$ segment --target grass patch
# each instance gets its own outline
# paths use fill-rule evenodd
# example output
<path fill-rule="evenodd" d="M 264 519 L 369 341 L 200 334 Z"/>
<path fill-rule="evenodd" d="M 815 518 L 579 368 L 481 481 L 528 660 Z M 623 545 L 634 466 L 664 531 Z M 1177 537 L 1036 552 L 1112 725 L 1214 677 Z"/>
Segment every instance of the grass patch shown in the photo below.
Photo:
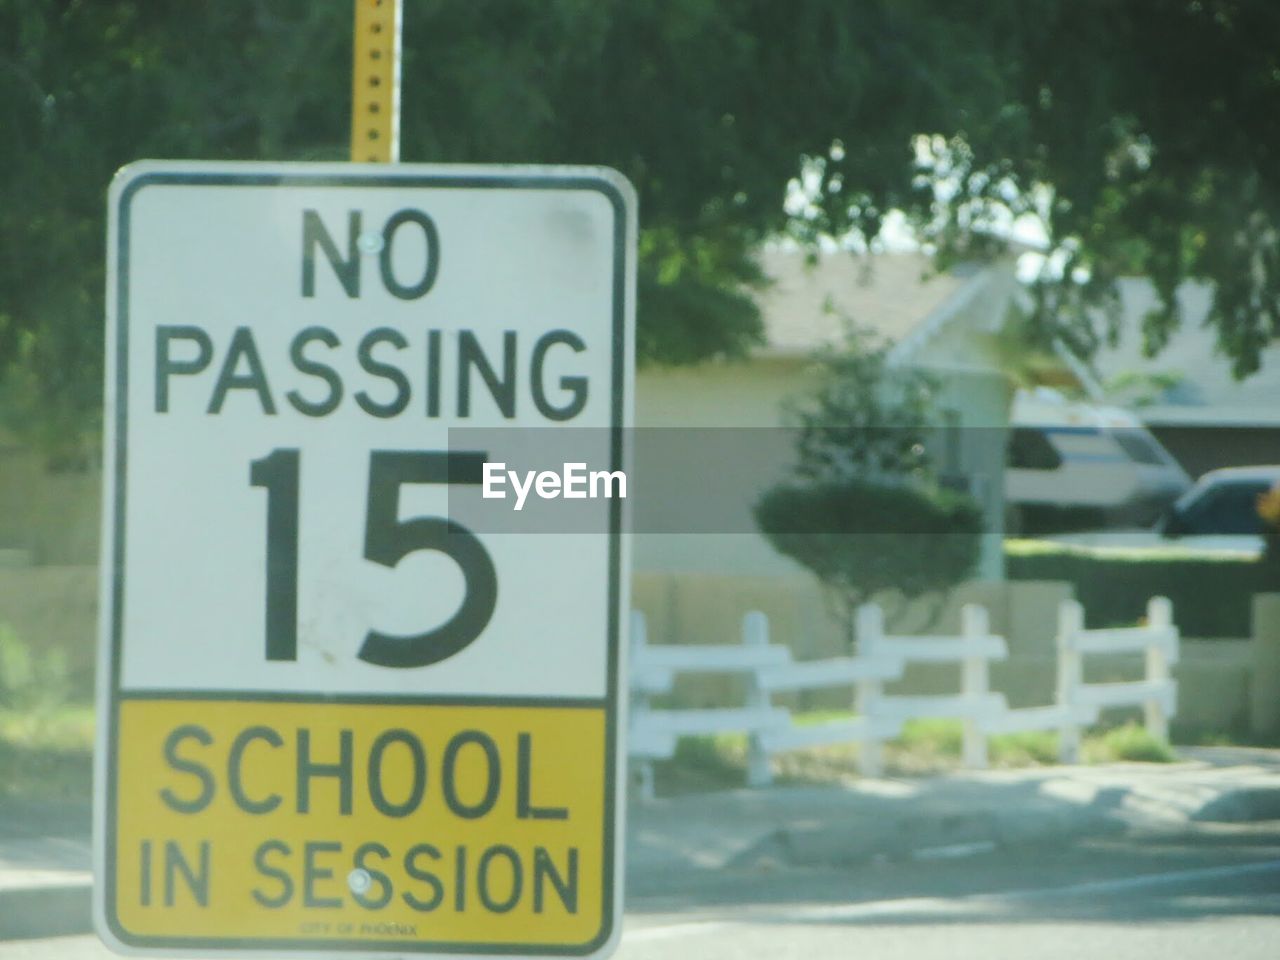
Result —
<path fill-rule="evenodd" d="M 88 800 L 92 791 L 92 764 L 94 744 L 94 712 L 91 706 L 70 704 L 71 688 L 65 654 L 57 650 L 42 651 L 23 640 L 8 624 L 0 623 L 0 796 L 42 800 Z"/>
<path fill-rule="evenodd" d="M 746 785 L 747 736 L 740 734 L 722 734 L 714 736 L 686 736 L 678 739 L 675 753 L 672 758 L 653 762 L 655 792 L 667 796 L 736 788 Z"/>
<path fill-rule="evenodd" d="M 91 707 L 64 707 L 36 712 L 0 711 L 0 794 L 22 798 L 88 800 L 92 790 L 92 763 L 94 744 L 94 715 Z"/>
<path fill-rule="evenodd" d="M 1173 762 L 1176 758 L 1171 748 L 1165 743 L 1151 736 L 1143 727 L 1130 723 L 1107 731 L 1099 736 L 1087 738 L 1082 746 L 1082 752 L 1086 762 L 1133 762 L 1166 763 Z"/>
<path fill-rule="evenodd" d="M 889 743 L 886 753 L 889 768 L 900 773 L 928 773 L 957 767 L 962 753 L 963 739 L 963 725 L 961 721 L 945 719 L 924 719 L 908 722 L 899 738 Z M 1056 733 L 1049 731 L 1034 731 L 988 737 L 988 753 L 991 766 L 999 768 L 1022 767 L 1057 763 L 1058 741 Z"/>
<path fill-rule="evenodd" d="M 901 735 L 890 744 L 901 751 L 944 757 L 959 757 L 962 748 L 963 728 L 961 722 L 943 719 L 922 719 L 906 722 Z"/>
<path fill-rule="evenodd" d="M 48 711 L 24 712 L 0 709 L 0 738 L 12 744 L 33 748 L 71 749 L 93 749 L 95 729 L 95 710 L 91 705 L 57 707 Z"/>
<path fill-rule="evenodd" d="M 1042 559 L 1058 557 L 1068 557 L 1158 564 L 1172 562 L 1238 565 L 1243 562 L 1252 563 L 1254 557 L 1251 553 L 1200 549 L 1182 544 L 1175 540 L 1150 546 L 1120 546 L 1073 544 L 1048 540 L 1009 538 L 1004 540 L 1005 558 L 1028 559 Z"/>
<path fill-rule="evenodd" d="M 1051 731 L 1026 731 L 1017 733 L 993 736 L 989 740 L 989 754 L 992 765 L 998 767 L 1019 767 L 1056 764 L 1058 760 L 1058 735 Z"/>
<path fill-rule="evenodd" d="M 744 786 L 748 747 L 745 734 L 680 738 L 674 758 L 654 764 L 656 790 L 661 796 Z M 907 722 L 901 736 L 884 744 L 885 767 L 890 775 L 924 775 L 956 770 L 960 765 L 964 725 L 959 720 L 925 719 Z M 858 777 L 858 746 L 852 742 L 779 753 L 771 759 L 777 783 L 827 783 L 851 781 Z M 1085 736 L 1081 752 L 1086 763 L 1134 762 L 1173 762 L 1176 758 L 1171 748 L 1150 736 L 1141 726 L 1132 723 Z M 1021 768 L 1058 763 L 1058 735 L 1052 731 L 1036 731 L 994 736 L 988 739 L 989 758 L 992 768 Z M 794 715 L 796 725 L 807 726 L 852 718 L 848 711 L 816 711 Z"/>

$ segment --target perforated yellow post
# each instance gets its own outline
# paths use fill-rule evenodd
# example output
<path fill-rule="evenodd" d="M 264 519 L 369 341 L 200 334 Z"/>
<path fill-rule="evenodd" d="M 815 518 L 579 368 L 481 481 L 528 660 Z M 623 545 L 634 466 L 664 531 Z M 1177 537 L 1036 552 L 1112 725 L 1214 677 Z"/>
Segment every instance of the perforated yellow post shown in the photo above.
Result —
<path fill-rule="evenodd" d="M 351 156 L 353 162 L 395 163 L 399 160 L 400 68 L 401 0 L 356 0 L 354 22 Z"/>

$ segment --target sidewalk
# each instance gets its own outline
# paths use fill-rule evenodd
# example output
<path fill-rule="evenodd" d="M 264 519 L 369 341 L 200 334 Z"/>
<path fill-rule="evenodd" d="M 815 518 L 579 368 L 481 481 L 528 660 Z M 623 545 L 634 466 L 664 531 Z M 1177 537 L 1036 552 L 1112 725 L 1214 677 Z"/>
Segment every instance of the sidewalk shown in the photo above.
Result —
<path fill-rule="evenodd" d="M 1110 832 L 1184 829 L 1194 822 L 1245 822 L 1280 819 L 1280 751 L 1239 748 L 1185 748 L 1183 762 L 1165 765 L 1126 764 L 978 772 L 914 779 L 862 781 L 852 786 L 800 786 L 691 795 L 632 805 L 627 812 L 627 885 L 635 894 L 670 892 L 708 872 L 774 866 L 831 866 L 884 858 L 940 858 L 1003 845 L 1058 842 Z M 51 807 L 0 801 L 0 939 L 69 935 L 90 930 L 90 847 L 88 807 Z"/>
<path fill-rule="evenodd" d="M 861 781 L 846 787 L 807 786 L 735 791 L 662 799 L 630 808 L 627 835 L 628 886 L 637 893 L 670 889 L 673 882 L 701 871 L 767 866 L 834 866 L 884 858 L 940 858 L 1003 845 L 1052 842 L 1121 831 L 1176 831 L 1198 822 L 1252 822 L 1280 818 L 1280 751 L 1227 748 L 1184 748 L 1182 763 L 1029 768 L 896 780 Z"/>

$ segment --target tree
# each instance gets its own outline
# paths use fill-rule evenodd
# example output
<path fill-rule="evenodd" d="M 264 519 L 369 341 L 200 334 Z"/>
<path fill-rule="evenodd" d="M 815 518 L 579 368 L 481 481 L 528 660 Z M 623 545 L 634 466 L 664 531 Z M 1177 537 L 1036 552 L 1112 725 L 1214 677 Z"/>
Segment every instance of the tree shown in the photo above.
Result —
<path fill-rule="evenodd" d="M 1080 355 L 1087 355 L 1102 338 L 1113 334 L 1118 317 L 1114 280 L 1123 273 L 1149 275 L 1162 302 L 1142 325 L 1148 352 L 1157 352 L 1180 322 L 1174 291 L 1185 278 L 1206 279 L 1216 286 L 1208 321 L 1217 331 L 1219 346 L 1241 377 L 1257 370 L 1260 348 L 1280 333 L 1280 276 L 1276 228 L 1280 197 L 1275 158 L 1280 142 L 1280 124 L 1271 106 L 1280 92 L 1280 59 L 1272 39 L 1280 33 L 1280 7 L 1256 0 L 1194 0 L 1176 5 L 1144 0 L 1122 4 L 1029 5 L 1019 30 L 1017 110 L 992 124 L 992 135 L 1007 129 L 1009 166 L 1024 197 L 1033 196 L 1033 184 L 1044 185 L 1040 201 L 1052 241 L 1062 251 L 1064 282 L 1048 275 L 1037 284 L 1033 325 L 1046 334 L 1055 333 Z M 1000 168 L 988 159 L 973 165 L 970 176 L 995 175 Z M 1088 309 L 1098 303 L 1110 307 L 1107 324 L 1098 325 Z M 1027 22 L 1049 6 L 1056 8 L 1036 25 Z"/>
<path fill-rule="evenodd" d="M 874 245 L 888 210 L 901 209 L 944 263 L 997 249 L 1000 223 L 1019 215 L 1039 217 L 1064 269 L 1037 282 L 1028 329 L 1086 356 L 1110 332 L 1094 311 L 1115 305 L 1113 280 L 1125 271 L 1151 275 L 1163 304 L 1145 323 L 1148 345 L 1157 349 L 1179 321 L 1173 292 L 1184 277 L 1210 280 L 1217 291 L 1210 319 L 1240 375 L 1256 369 L 1260 348 L 1277 334 L 1280 119 L 1273 108 L 1280 89 L 1280 8 L 1266 0 L 894 0 L 710 3 L 699 0 L 423 0 L 406 4 L 402 156 L 409 161 L 602 163 L 617 167 L 634 181 L 641 195 L 639 346 L 641 360 L 674 364 L 741 354 L 759 340 L 762 326 L 749 289 L 761 280 L 752 255 L 764 239 L 787 232 L 809 243 L 824 233 Z M 52 435 L 93 432 L 100 383 L 104 193 L 113 170 L 137 157 L 343 159 L 349 110 L 350 5 L 297 0 L 0 0 L 0 361 L 11 415 Z"/>
<path fill-rule="evenodd" d="M 754 509 L 759 526 L 774 548 L 808 568 L 818 579 L 853 651 L 856 642 L 854 626 L 857 608 L 872 599 L 897 598 L 889 620 L 900 620 L 911 600 L 932 596 L 936 602 L 927 622 L 935 621 L 950 590 L 967 578 L 977 562 L 983 515 L 971 498 L 948 491 L 852 479 L 780 484 L 765 493 Z"/>
<path fill-rule="evenodd" d="M 903 601 L 894 616 L 901 613 L 907 601 L 932 594 L 942 600 L 976 565 L 983 522 L 981 510 L 971 497 L 939 489 L 927 444 L 933 427 L 933 381 L 922 372 L 889 364 L 887 346 L 854 329 L 843 349 L 831 349 L 819 355 L 814 386 L 789 407 L 797 438 L 795 476 L 766 491 L 754 508 L 757 523 L 774 548 L 808 568 L 820 581 L 853 647 L 856 610 L 873 597 L 893 592 Z"/>
<path fill-rule="evenodd" d="M 932 428 L 936 384 L 928 374 L 915 368 L 890 365 L 890 344 L 845 318 L 846 334 L 842 345 L 821 350 L 815 358 L 813 384 L 809 392 L 787 400 L 785 415 L 796 431 L 797 475 L 807 481 L 830 481 L 861 480 L 898 485 L 911 481 L 930 483 L 936 479 L 927 444 L 928 434 Z"/>

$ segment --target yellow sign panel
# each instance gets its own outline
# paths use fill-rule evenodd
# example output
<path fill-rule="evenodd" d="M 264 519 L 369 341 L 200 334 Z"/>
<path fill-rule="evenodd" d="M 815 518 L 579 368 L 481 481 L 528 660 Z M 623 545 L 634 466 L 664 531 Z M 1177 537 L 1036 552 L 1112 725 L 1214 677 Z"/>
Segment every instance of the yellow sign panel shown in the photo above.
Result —
<path fill-rule="evenodd" d="M 260 944 L 309 949 L 358 940 L 381 949 L 457 948 L 470 953 L 552 945 L 589 952 L 609 930 L 611 823 L 605 812 L 606 716 L 604 708 L 170 700 L 135 697 L 121 700 L 114 805 L 114 925 L 124 941 L 200 946 L 200 941 L 218 941 L 229 929 Z"/>

